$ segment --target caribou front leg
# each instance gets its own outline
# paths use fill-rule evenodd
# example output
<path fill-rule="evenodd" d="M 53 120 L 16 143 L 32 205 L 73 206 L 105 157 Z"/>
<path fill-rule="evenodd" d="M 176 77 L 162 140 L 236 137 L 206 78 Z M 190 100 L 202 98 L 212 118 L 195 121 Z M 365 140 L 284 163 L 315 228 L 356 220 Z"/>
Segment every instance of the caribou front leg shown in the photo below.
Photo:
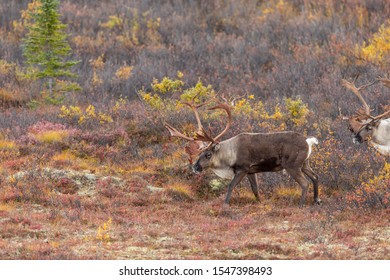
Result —
<path fill-rule="evenodd" d="M 239 183 L 240 183 L 247 173 L 246 171 L 236 171 L 235 174 L 234 178 L 233 178 L 228 187 L 228 189 L 227 193 L 223 207 L 224 209 L 228 209 L 229 208 L 229 204 L 233 188 Z"/>

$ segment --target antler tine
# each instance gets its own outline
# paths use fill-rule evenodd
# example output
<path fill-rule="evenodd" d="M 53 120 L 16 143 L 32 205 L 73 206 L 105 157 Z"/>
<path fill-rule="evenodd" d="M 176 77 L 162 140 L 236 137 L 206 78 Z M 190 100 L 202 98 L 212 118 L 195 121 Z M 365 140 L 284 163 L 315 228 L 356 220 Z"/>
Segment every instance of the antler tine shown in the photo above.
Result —
<path fill-rule="evenodd" d="M 182 104 L 189 106 L 194 113 L 196 121 L 197 121 L 198 127 L 198 131 L 202 131 L 201 130 L 203 126 L 201 123 L 200 117 L 198 112 L 197 109 L 193 103 L 186 102 L 182 102 Z"/>
<path fill-rule="evenodd" d="M 384 86 L 389 87 L 390 89 L 390 79 L 386 78 L 381 78 L 383 77 L 379 76 L 378 75 L 377 80 L 382 82 Z"/>
<path fill-rule="evenodd" d="M 202 141 L 203 143 L 207 142 L 209 143 L 201 148 L 200 147 L 200 152 L 202 152 L 206 150 L 212 145 L 215 143 L 214 138 L 210 135 L 212 134 L 208 133 L 204 130 L 203 130 L 202 134 L 197 134 L 196 139 L 198 141 Z"/>
<path fill-rule="evenodd" d="M 226 98 L 224 93 L 222 93 L 222 94 L 218 96 L 223 102 L 228 103 L 228 99 Z"/>
<path fill-rule="evenodd" d="M 388 111 L 382 114 L 372 118 L 375 120 L 381 119 L 387 117 L 388 114 L 390 117 L 390 110 L 388 110 Z"/>
<path fill-rule="evenodd" d="M 205 102 L 201 104 L 197 105 L 195 105 L 195 101 L 196 97 L 201 93 L 198 93 L 192 98 L 191 102 L 182 102 L 182 104 L 189 106 L 193 112 L 194 112 L 198 127 L 197 133 L 203 133 L 204 129 L 200 119 L 199 113 L 198 113 L 197 109 L 209 103 Z M 193 141 L 196 140 L 192 137 L 187 136 L 180 132 L 175 128 L 168 124 L 169 123 L 164 122 L 164 126 L 169 132 L 171 137 L 177 137 L 185 139 L 186 140 Z"/>
<path fill-rule="evenodd" d="M 182 102 L 182 104 L 189 106 L 194 113 L 195 117 L 198 127 L 197 133 L 201 133 L 203 130 L 203 125 L 202 125 L 200 117 L 198 111 L 196 110 L 202 106 L 198 106 L 200 105 L 195 106 L 193 102 L 192 103 L 186 102 Z M 206 104 L 199 104 L 203 106 Z"/>
<path fill-rule="evenodd" d="M 198 110 L 197 109 L 202 107 L 212 102 L 215 99 L 211 99 L 197 105 L 195 105 L 195 100 L 197 96 L 199 96 L 200 92 L 193 97 L 191 102 L 182 102 L 182 104 L 189 106 L 194 113 L 197 123 L 198 127 L 197 134 L 201 134 L 204 132 L 204 128 L 201 122 L 201 121 Z"/>
<path fill-rule="evenodd" d="M 228 123 L 227 123 L 225 128 L 224 129 L 220 134 L 213 138 L 213 141 L 216 142 L 227 132 L 231 125 L 232 121 L 231 110 L 229 105 L 225 103 L 221 103 L 217 105 L 210 108 L 208 109 L 210 110 L 221 109 L 225 110 L 228 116 Z"/>
<path fill-rule="evenodd" d="M 374 81 L 369 83 L 365 85 L 363 85 L 358 88 L 360 92 L 361 89 L 362 90 L 366 89 L 366 88 L 375 84 L 379 81 L 377 79 L 375 80 Z"/>
<path fill-rule="evenodd" d="M 180 132 L 176 129 L 167 123 L 165 121 L 164 126 L 169 132 L 171 137 L 176 137 L 186 139 L 184 140 L 194 141 L 194 138 L 187 136 Z"/>
<path fill-rule="evenodd" d="M 248 92 L 247 91 L 243 94 L 235 97 L 233 99 L 234 102 L 237 101 L 237 100 L 245 97 L 248 96 Z"/>
<path fill-rule="evenodd" d="M 210 142 L 214 143 L 214 139 L 211 135 L 210 133 L 206 132 L 207 131 L 203 128 L 202 127 L 202 132 L 200 133 L 197 132 L 195 138 L 195 140 L 205 142 Z"/>
<path fill-rule="evenodd" d="M 226 97 L 224 93 L 219 96 L 219 99 L 222 100 L 221 102 L 232 105 L 233 106 L 235 105 L 236 101 L 247 96 L 248 94 L 248 92 L 243 93 L 245 94 L 235 96 L 229 95 L 228 98 Z"/>
<path fill-rule="evenodd" d="M 354 84 L 358 76 L 357 75 L 352 83 L 344 79 L 342 79 L 342 85 L 346 88 L 350 90 L 356 95 L 363 105 L 365 113 L 369 116 L 370 116 L 370 109 L 361 94 L 360 91 L 376 83 L 377 81 L 376 79 L 375 81 L 359 87 L 356 87 L 355 84 Z"/>

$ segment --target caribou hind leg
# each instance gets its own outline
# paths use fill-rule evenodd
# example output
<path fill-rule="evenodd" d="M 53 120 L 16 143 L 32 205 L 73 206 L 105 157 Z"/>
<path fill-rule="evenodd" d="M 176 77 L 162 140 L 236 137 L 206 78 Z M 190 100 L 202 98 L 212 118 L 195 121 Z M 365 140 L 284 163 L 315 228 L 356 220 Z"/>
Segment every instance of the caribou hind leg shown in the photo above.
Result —
<path fill-rule="evenodd" d="M 270 193 L 267 192 L 265 188 L 261 185 L 259 185 L 257 181 L 256 174 L 248 174 L 247 176 L 251 185 L 252 190 L 257 200 L 260 201 L 260 198 L 258 190 L 260 187 L 260 189 L 267 199 L 268 198 L 270 197 Z"/>
<path fill-rule="evenodd" d="M 318 190 L 318 177 L 313 171 L 310 166 L 308 161 L 306 160 L 302 168 L 303 173 L 309 177 L 313 183 L 314 197 L 314 203 L 317 204 L 321 204 L 321 201 L 318 196 L 319 191 Z"/>
<path fill-rule="evenodd" d="M 302 207 L 304 204 L 306 200 L 306 197 L 308 189 L 309 182 L 308 181 L 305 177 L 304 173 L 299 169 L 286 169 L 287 173 L 299 184 L 302 190 L 302 192 L 299 204 Z"/>
<path fill-rule="evenodd" d="M 247 176 L 249 180 L 253 194 L 255 195 L 257 201 L 260 201 L 259 193 L 258 191 L 258 187 L 257 183 L 256 176 L 255 174 L 248 174 Z"/>

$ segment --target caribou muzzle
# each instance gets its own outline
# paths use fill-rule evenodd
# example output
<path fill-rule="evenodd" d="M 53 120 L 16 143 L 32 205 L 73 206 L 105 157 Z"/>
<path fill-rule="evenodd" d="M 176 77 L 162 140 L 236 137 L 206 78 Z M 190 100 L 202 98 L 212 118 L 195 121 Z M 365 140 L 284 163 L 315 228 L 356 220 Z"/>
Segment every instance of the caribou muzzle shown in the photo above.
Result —
<path fill-rule="evenodd" d="M 362 143 L 364 142 L 362 137 L 358 134 L 354 134 L 353 139 L 353 143 L 358 144 Z"/>
<path fill-rule="evenodd" d="M 202 172 L 203 170 L 203 169 L 199 163 L 197 163 L 199 162 L 195 163 L 192 167 L 193 172 L 197 174 Z"/>

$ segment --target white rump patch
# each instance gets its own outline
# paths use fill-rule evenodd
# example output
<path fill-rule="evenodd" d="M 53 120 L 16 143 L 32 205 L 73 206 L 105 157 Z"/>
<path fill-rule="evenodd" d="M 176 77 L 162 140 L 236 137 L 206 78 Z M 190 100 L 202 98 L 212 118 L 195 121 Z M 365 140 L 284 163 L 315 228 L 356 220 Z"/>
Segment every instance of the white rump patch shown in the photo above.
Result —
<path fill-rule="evenodd" d="M 314 144 L 318 144 L 319 142 L 317 138 L 313 137 L 310 137 L 306 139 L 306 141 L 308 145 L 309 148 L 307 157 L 305 158 L 308 159 L 310 157 L 312 149 L 312 145 Z"/>

